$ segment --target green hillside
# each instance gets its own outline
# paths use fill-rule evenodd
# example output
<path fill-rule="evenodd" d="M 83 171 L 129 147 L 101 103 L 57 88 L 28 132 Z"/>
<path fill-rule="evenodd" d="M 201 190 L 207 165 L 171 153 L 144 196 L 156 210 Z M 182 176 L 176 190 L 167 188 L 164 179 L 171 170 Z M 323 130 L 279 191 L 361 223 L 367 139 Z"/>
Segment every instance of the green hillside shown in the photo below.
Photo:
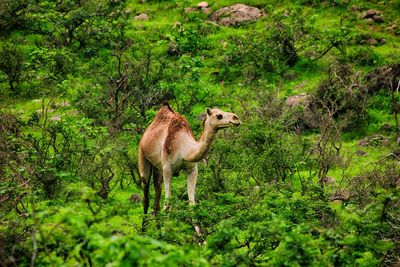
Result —
<path fill-rule="evenodd" d="M 398 266 L 400 262 L 400 25 L 400 1 L 312 0 L 284 1 L 238 1 L 66 0 L 1 0 L 0 5 L 0 266 Z M 155 191 L 150 180 L 150 214 L 143 213 L 143 196 L 139 166 L 138 146 L 145 130 L 165 102 L 188 120 L 195 138 L 199 138 L 213 114 L 206 111 L 214 107 L 237 114 L 242 125 L 219 130 L 209 152 L 198 163 L 199 175 L 196 188 L 196 205 L 189 205 L 186 171 L 172 178 L 172 197 L 166 202 L 164 187 L 160 206 L 168 204 L 168 209 L 152 213 Z"/>

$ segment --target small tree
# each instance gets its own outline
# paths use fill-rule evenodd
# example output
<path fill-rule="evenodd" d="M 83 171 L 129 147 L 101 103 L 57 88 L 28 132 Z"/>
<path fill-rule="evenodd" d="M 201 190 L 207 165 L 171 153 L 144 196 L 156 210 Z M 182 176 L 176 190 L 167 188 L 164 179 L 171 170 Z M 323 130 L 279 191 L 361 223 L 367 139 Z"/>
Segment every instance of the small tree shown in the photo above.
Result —
<path fill-rule="evenodd" d="M 5 35 L 12 30 L 17 28 L 23 24 L 24 24 L 24 14 L 26 11 L 28 6 L 29 0 L 2 0 L 0 3 L 0 35 Z"/>
<path fill-rule="evenodd" d="M 388 69 L 388 74 L 386 77 L 386 81 L 387 85 L 389 88 L 391 103 L 392 110 L 396 125 L 396 128 L 397 138 L 400 138 L 399 118 L 398 117 L 400 110 L 400 98 L 399 94 L 400 86 L 400 64 L 395 65 L 391 66 Z"/>
<path fill-rule="evenodd" d="M 349 128 L 353 127 L 356 128 L 362 126 L 367 117 L 368 90 L 362 80 L 361 72 L 355 72 L 352 65 L 348 64 L 336 64 L 328 69 L 328 77 L 321 82 L 318 86 L 311 101 L 311 107 L 314 111 L 319 112 L 324 115 L 327 114 L 333 118 L 338 119 L 343 119 L 347 120 L 347 125 L 342 126 Z M 324 118 L 318 115 L 316 118 Z M 321 119 L 318 123 L 323 123 Z"/>
<path fill-rule="evenodd" d="M 0 48 L 0 71 L 4 73 L 10 89 L 12 92 L 16 92 L 19 83 L 21 79 L 23 68 L 24 59 L 24 55 L 22 49 L 15 44 L 7 43 Z"/>
<path fill-rule="evenodd" d="M 139 47 L 134 47 L 130 51 L 114 51 L 114 59 L 111 63 L 112 73 L 105 71 L 100 79 L 106 79 L 107 88 L 102 89 L 100 96 L 108 118 L 106 122 L 109 129 L 110 134 L 114 135 L 123 129 L 123 126 L 129 123 L 136 123 L 137 130 L 141 131 L 146 121 L 147 111 L 154 106 L 158 105 L 163 101 L 171 98 L 173 95 L 162 86 L 162 81 L 168 77 L 165 72 L 165 67 L 162 58 L 156 59 L 150 47 L 146 47 L 146 51 L 141 50 Z M 138 53 L 131 57 L 127 52 Z"/>
<path fill-rule="evenodd" d="M 314 148 L 314 153 L 316 154 L 317 174 L 319 182 L 321 187 L 323 187 L 325 178 L 330 169 L 335 165 L 340 157 L 340 152 L 342 144 L 341 139 L 342 128 L 348 123 L 344 120 L 337 122 L 334 118 L 334 116 L 337 111 L 337 107 L 336 103 L 330 103 L 328 104 L 323 102 L 320 104 L 324 107 L 320 111 L 320 134 Z"/>

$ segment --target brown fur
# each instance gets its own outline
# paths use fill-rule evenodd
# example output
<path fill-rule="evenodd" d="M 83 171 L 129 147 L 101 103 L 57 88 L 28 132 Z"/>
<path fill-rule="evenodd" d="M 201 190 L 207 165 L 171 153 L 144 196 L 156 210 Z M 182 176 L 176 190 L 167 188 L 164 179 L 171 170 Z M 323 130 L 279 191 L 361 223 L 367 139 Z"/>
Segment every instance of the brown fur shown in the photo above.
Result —
<path fill-rule="evenodd" d="M 173 149 L 173 147 L 176 135 L 179 131 L 185 131 L 193 136 L 193 134 L 189 124 L 185 118 L 179 114 L 175 113 L 174 114 L 169 123 L 168 129 L 168 133 L 164 144 L 164 148 L 169 155 Z"/>
<path fill-rule="evenodd" d="M 175 112 L 171 108 L 168 103 L 163 103 L 163 107 L 159 111 L 156 116 L 151 127 L 153 130 L 161 125 L 164 125 L 161 127 L 168 127 L 168 131 L 166 139 L 164 144 L 164 148 L 169 155 L 173 149 L 175 139 L 176 135 L 179 131 L 185 131 L 193 136 L 191 128 L 187 120 L 181 115 Z"/>
<path fill-rule="evenodd" d="M 162 107 L 156 115 L 155 119 L 154 117 L 153 127 L 162 124 L 168 124 L 171 118 L 172 117 L 176 114 L 175 113 L 170 107 L 165 105 L 165 106 Z"/>

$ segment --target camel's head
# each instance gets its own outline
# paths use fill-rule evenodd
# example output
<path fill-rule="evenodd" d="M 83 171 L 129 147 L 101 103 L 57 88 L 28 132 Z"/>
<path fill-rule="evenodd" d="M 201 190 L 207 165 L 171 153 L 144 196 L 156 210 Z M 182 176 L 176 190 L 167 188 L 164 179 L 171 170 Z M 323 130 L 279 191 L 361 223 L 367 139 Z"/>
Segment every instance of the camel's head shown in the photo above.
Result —
<path fill-rule="evenodd" d="M 228 112 L 225 112 L 219 109 L 215 108 L 211 109 L 207 109 L 206 116 L 206 117 L 204 121 L 205 126 L 207 124 L 212 128 L 216 130 L 217 130 L 233 126 L 239 126 L 241 123 L 239 118 L 236 114 Z"/>

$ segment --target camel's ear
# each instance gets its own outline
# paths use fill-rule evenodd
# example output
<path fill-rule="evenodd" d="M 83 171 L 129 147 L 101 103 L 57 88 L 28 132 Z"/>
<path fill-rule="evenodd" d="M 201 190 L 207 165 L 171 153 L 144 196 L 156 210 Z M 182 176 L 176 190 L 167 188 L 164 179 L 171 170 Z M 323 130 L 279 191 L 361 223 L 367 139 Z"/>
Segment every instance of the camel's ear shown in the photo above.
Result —
<path fill-rule="evenodd" d="M 211 111 L 208 107 L 207 109 L 207 113 L 210 117 L 211 115 Z"/>
<path fill-rule="evenodd" d="M 198 119 L 202 121 L 205 121 L 206 117 L 207 119 L 207 114 L 205 113 L 203 113 L 199 115 Z"/>

